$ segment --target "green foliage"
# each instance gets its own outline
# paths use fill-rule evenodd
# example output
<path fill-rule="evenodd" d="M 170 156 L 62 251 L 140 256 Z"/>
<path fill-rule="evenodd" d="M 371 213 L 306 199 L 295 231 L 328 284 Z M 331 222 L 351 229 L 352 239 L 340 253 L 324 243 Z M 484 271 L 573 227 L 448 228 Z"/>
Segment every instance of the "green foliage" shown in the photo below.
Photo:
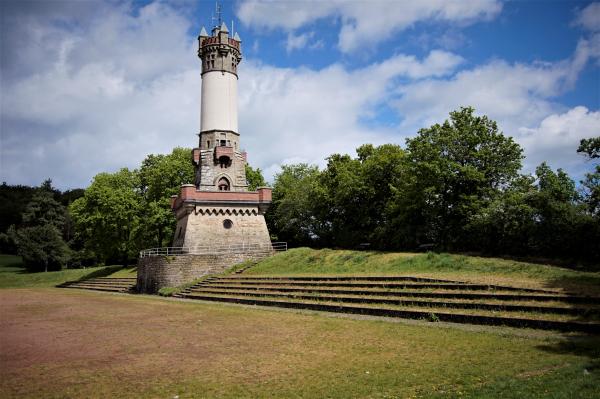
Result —
<path fill-rule="evenodd" d="M 54 199 L 53 192 L 42 187 L 34 193 L 31 200 L 27 205 L 22 215 L 22 222 L 24 226 L 49 225 L 61 230 L 65 222 L 65 210 L 64 206 Z"/>
<path fill-rule="evenodd" d="M 126 265 L 137 256 L 138 251 L 144 248 L 169 245 L 175 226 L 175 219 L 170 207 L 170 196 L 178 194 L 180 186 L 194 180 L 194 172 L 190 157 L 190 149 L 176 147 L 170 154 L 148 155 L 138 170 L 122 169 L 115 173 L 101 173 L 95 176 L 93 182 L 85 191 L 84 196 L 74 201 L 69 208 L 77 234 L 76 240 L 88 254 L 93 254 L 100 262 L 121 262 Z"/>
<path fill-rule="evenodd" d="M 70 251 L 63 239 L 61 231 L 65 224 L 65 207 L 54 199 L 54 190 L 51 186 L 51 181 L 47 180 L 35 191 L 21 216 L 22 223 L 17 227 L 11 226 L 8 231 L 8 238 L 16 246 L 18 254 L 22 257 L 25 267 L 30 271 L 38 271 L 59 270 L 69 261 Z"/>
<path fill-rule="evenodd" d="M 19 254 L 22 258 L 26 269 L 33 272 L 55 270 L 60 270 L 67 262 L 69 258 L 69 249 L 63 240 L 58 229 L 50 224 L 43 224 L 43 225 L 21 228 L 16 231 L 15 241 L 17 245 Z"/>
<path fill-rule="evenodd" d="M 169 154 L 150 155 L 145 158 L 139 171 L 140 185 L 140 215 L 142 227 L 140 231 L 142 235 L 141 240 L 148 246 L 160 247 L 169 245 L 174 234 L 175 220 L 170 204 L 170 197 L 179 193 L 180 186 L 194 181 L 194 170 L 190 155 L 191 149 L 178 147 Z"/>
<path fill-rule="evenodd" d="M 321 220 L 316 213 L 318 209 L 317 205 L 320 197 L 322 197 L 321 188 L 319 181 L 319 172 L 317 167 L 304 164 L 284 165 L 281 172 L 275 176 L 275 180 L 273 192 L 273 202 L 266 216 L 269 225 L 272 232 L 276 232 L 279 240 L 293 242 L 297 245 L 303 244 L 307 245 L 313 243 L 319 236 L 322 230 Z"/>
<path fill-rule="evenodd" d="M 267 186 L 267 184 L 263 176 L 260 168 L 254 169 L 246 163 L 245 168 L 246 179 L 248 183 L 248 191 L 256 191 L 258 187 L 262 187 Z"/>
<path fill-rule="evenodd" d="M 369 144 L 357 148 L 357 158 L 340 154 L 331 155 L 324 171 L 303 164 L 285 166 L 275 179 L 272 208 L 268 218 L 271 232 L 291 245 L 336 246 L 347 248 L 398 249 L 433 248 L 455 251 L 476 251 L 492 254 L 508 254 L 522 256 L 554 257 L 591 263 L 600 262 L 600 214 L 600 165 L 582 181 L 582 191 L 578 192 L 573 180 L 562 170 L 554 171 L 544 162 L 537 168 L 535 176 L 519 176 L 523 154 L 519 145 L 499 131 L 496 123 L 485 116 L 476 116 L 473 108 L 467 107 L 450 113 L 449 120 L 419 131 L 417 136 L 407 140 L 406 150 L 391 144 L 376 147 Z"/>
<path fill-rule="evenodd" d="M 38 188 L 20 185 L 14 186 L 8 185 L 4 182 L 0 187 L 0 233 L 5 233 L 12 224 L 16 226 L 21 224 L 21 216 L 32 197 L 37 189 Z"/>
<path fill-rule="evenodd" d="M 398 192 L 396 199 L 399 203 L 397 216 L 400 220 L 400 225 L 422 224 L 422 231 L 412 234 L 417 236 L 417 241 L 435 242 L 440 248 L 461 249 L 465 247 L 466 236 L 464 228 L 471 216 L 497 196 L 500 190 L 515 179 L 521 166 L 522 151 L 518 144 L 498 131 L 496 123 L 485 116 L 475 116 L 473 108 L 462 108 L 450 113 L 450 120 L 446 120 L 442 125 L 436 124 L 426 129 L 421 129 L 417 137 L 407 140 L 407 149 L 409 156 L 409 172 L 410 178 L 402 191 Z"/>
<path fill-rule="evenodd" d="M 140 211 L 141 207 L 139 189 L 140 184 L 138 173 L 125 168 L 113 174 L 101 173 L 95 176 L 92 183 L 85 192 L 84 196 L 76 200 L 71 204 L 70 209 L 78 234 L 78 238 L 85 243 L 85 248 L 96 254 L 100 261 L 119 260 L 126 264 L 131 257 L 135 257 L 139 246 L 137 241 L 140 227 Z"/>
<path fill-rule="evenodd" d="M 582 139 L 579 146 L 577 150 L 578 153 L 585 153 L 590 159 L 600 158 L 600 136 L 586 139 Z"/>

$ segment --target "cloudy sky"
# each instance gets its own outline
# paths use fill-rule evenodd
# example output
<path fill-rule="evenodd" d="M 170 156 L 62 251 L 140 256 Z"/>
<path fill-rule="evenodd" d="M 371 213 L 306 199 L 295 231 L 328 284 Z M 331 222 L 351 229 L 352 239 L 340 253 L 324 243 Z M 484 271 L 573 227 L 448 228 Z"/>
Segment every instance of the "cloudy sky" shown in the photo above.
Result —
<path fill-rule="evenodd" d="M 421 128 L 446 119 L 450 111 L 469 104 L 498 122 L 504 133 L 513 137 L 526 149 L 525 173 L 545 159 L 554 168 L 563 167 L 577 179 L 592 166 L 575 151 L 580 139 L 600 135 L 600 3 L 581 1 L 422 0 L 416 1 L 291 1 L 269 2 L 243 0 L 223 3 L 223 19 L 241 35 L 244 57 L 239 72 L 239 106 L 241 139 L 252 166 L 261 168 L 270 180 L 283 163 L 306 162 L 323 166 L 331 153 L 350 153 L 362 143 L 396 143 L 401 145 Z M 38 185 L 49 176 L 60 189 L 86 187 L 96 173 L 137 167 L 146 154 L 170 152 L 174 146 L 196 147 L 199 128 L 200 90 L 200 64 L 196 54 L 198 33 L 203 24 L 210 29 L 215 2 L 157 1 L 1 1 L 0 68 L 0 180 L 12 184 Z"/>

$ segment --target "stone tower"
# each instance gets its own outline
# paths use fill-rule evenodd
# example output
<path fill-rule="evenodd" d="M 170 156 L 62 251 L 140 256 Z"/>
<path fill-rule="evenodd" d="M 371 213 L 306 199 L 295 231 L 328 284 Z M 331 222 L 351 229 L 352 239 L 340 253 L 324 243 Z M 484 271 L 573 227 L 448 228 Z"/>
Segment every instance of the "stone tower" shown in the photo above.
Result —
<path fill-rule="evenodd" d="M 238 65 L 242 59 L 240 38 L 237 33 L 232 37 L 224 23 L 213 28 L 210 36 L 203 27 L 200 34 L 198 55 L 202 62 L 201 119 L 198 148 L 193 149 L 192 158 L 196 171 L 195 184 L 182 185 L 179 196 L 173 196 L 171 202 L 177 221 L 177 225 L 173 242 L 173 247 L 185 247 L 192 252 L 209 248 L 235 247 L 270 248 L 270 238 L 263 215 L 271 203 L 271 189 L 263 186 L 254 192 L 249 192 L 245 173 L 246 153 L 241 150 L 238 127 L 237 98 Z"/>

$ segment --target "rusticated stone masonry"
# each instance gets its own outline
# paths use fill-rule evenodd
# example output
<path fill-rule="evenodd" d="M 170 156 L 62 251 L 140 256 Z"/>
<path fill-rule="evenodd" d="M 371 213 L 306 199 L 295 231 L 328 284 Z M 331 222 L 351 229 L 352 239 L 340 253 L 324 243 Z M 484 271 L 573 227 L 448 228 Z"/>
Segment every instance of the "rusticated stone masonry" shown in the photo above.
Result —
<path fill-rule="evenodd" d="M 137 278 L 137 290 L 141 293 L 154 294 L 164 287 L 176 287 L 192 281 L 210 274 L 220 273 L 233 266 L 248 260 L 257 260 L 265 257 L 271 255 L 270 251 L 255 253 L 206 254 L 198 255 L 158 256 L 143 257 L 138 259 Z"/>

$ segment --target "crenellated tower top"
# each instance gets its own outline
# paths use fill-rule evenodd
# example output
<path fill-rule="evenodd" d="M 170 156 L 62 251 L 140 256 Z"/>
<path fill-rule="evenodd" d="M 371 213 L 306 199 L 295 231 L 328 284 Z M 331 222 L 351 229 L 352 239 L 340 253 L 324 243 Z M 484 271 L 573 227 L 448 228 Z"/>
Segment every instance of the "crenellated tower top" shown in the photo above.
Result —
<path fill-rule="evenodd" d="M 242 61 L 241 48 L 241 40 L 236 32 L 234 37 L 230 37 L 229 30 L 224 22 L 219 26 L 215 26 L 210 37 L 207 33 L 205 28 L 203 27 L 198 37 L 199 43 L 198 55 L 202 62 L 202 74 L 213 71 L 228 72 L 237 76 L 237 65 Z"/>

